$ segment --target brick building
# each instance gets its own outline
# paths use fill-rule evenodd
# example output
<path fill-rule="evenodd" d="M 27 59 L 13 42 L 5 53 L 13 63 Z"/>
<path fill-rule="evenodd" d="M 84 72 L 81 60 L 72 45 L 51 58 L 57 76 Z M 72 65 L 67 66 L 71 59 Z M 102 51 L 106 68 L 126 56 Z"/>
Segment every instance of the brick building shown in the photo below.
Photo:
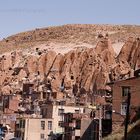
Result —
<path fill-rule="evenodd" d="M 17 95 L 11 95 L 13 94 L 9 95 L 1 95 L 0 98 L 0 111 L 4 113 L 14 113 L 14 111 L 18 111 L 20 97 L 17 93 Z"/>
<path fill-rule="evenodd" d="M 10 95 L 3 95 L 1 96 L 0 105 L 0 113 L 1 111 L 0 120 L 0 124 L 4 124 L 9 126 L 13 132 L 15 129 L 16 113 L 14 113 L 18 111 L 19 103 L 20 101 L 19 100 L 20 96 L 16 95 L 12 95 L 12 94 Z"/>
<path fill-rule="evenodd" d="M 130 114 L 131 114 L 130 118 L 132 122 L 135 118 L 137 114 L 137 110 L 139 109 L 140 105 L 140 75 L 140 70 L 136 70 L 134 74 L 134 77 L 133 77 L 126 79 L 113 82 L 109 84 L 111 86 L 112 90 L 113 100 L 112 109 L 114 113 L 112 113 L 112 121 L 114 125 L 114 126 L 121 125 L 124 123 L 125 115 L 126 117 L 127 101 L 128 93 L 129 91 L 131 96 L 130 107 Z"/>

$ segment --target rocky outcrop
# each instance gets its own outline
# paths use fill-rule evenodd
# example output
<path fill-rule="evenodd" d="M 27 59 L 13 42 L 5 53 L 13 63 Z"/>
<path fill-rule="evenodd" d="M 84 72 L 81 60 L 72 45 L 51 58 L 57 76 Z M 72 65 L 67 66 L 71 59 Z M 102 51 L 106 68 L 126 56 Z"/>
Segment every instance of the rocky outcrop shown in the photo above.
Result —
<path fill-rule="evenodd" d="M 139 68 L 140 64 L 140 60 L 139 56 L 140 52 L 140 42 L 139 38 L 129 37 L 122 47 L 120 52 L 117 57 L 115 52 L 112 46 L 114 42 L 114 37 L 112 40 L 112 36 L 106 35 L 104 33 L 97 36 L 95 43 L 88 47 L 90 45 L 79 41 L 79 45 L 77 42 L 72 43 L 73 48 L 69 51 L 64 53 L 60 53 L 56 52 L 54 48 L 50 49 L 49 43 L 45 44 L 42 40 L 43 47 L 42 49 L 38 43 L 35 47 L 22 50 L 20 49 L 11 52 L 3 53 L 0 57 L 0 79 L 1 91 L 5 94 L 10 94 L 10 93 L 22 90 L 22 85 L 24 82 L 25 78 L 39 87 L 43 86 L 43 84 L 47 82 L 47 80 L 51 81 L 53 91 L 60 92 L 61 86 L 65 86 L 65 90 L 64 94 L 68 94 L 71 97 L 78 93 L 81 97 L 84 95 L 88 95 L 98 90 L 108 89 L 105 84 L 111 80 L 116 80 L 124 78 L 131 75 L 132 71 Z M 29 39 L 34 39 L 39 40 L 39 36 L 38 38 L 39 33 L 37 29 L 35 37 L 35 35 L 30 38 L 29 33 L 28 34 Z M 60 38 L 59 32 L 50 32 L 49 36 L 53 36 Z M 83 32 L 87 26 L 83 30 L 82 26 L 78 26 L 79 34 Z M 71 43 L 67 40 L 69 42 L 63 42 L 63 46 L 67 47 Z M 40 32 L 40 36 L 46 36 L 48 31 L 44 29 L 44 35 Z M 73 34 L 72 32 L 67 30 L 68 34 Z M 21 39 L 21 36 L 17 38 L 15 36 L 14 39 Z M 115 28 L 115 34 L 119 27 Z M 68 26 L 67 28 L 72 28 L 72 26 Z M 9 40 L 13 42 L 10 36 Z M 67 39 L 70 38 L 67 35 Z M 52 40 L 57 38 L 51 38 Z M 54 45 L 57 45 L 56 41 Z M 60 28 L 65 30 L 65 28 Z M 23 39 L 27 40 L 27 38 Z M 53 45 L 50 46 L 53 47 Z"/>

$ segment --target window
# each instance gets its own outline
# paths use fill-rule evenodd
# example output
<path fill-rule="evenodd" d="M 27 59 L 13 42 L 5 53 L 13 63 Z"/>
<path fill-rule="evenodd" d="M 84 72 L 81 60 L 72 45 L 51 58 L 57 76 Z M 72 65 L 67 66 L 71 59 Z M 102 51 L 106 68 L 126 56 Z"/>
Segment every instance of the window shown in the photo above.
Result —
<path fill-rule="evenodd" d="M 45 135 L 44 134 L 40 134 L 40 139 L 43 140 L 45 139 Z"/>
<path fill-rule="evenodd" d="M 80 136 L 75 136 L 75 140 L 80 140 Z"/>
<path fill-rule="evenodd" d="M 52 130 L 52 121 L 48 121 L 48 130 Z"/>
<path fill-rule="evenodd" d="M 105 118 L 107 119 L 111 119 L 112 117 L 112 112 L 110 111 L 106 111 L 105 114 Z"/>
<path fill-rule="evenodd" d="M 19 125 L 20 128 L 25 128 L 25 120 L 20 120 Z"/>
<path fill-rule="evenodd" d="M 122 87 L 122 97 L 124 97 L 128 96 L 128 93 L 130 93 L 130 87 Z"/>
<path fill-rule="evenodd" d="M 76 111 L 75 109 L 75 113 L 80 113 L 80 110 L 78 108 Z"/>
<path fill-rule="evenodd" d="M 41 129 L 44 130 L 45 130 L 45 121 L 41 121 Z"/>
<path fill-rule="evenodd" d="M 2 107 L 3 103 L 3 98 L 4 97 L 0 96 L 0 104 Z"/>
<path fill-rule="evenodd" d="M 46 93 L 47 92 L 43 92 L 43 99 L 46 99 L 47 98 Z"/>
<path fill-rule="evenodd" d="M 58 126 L 63 127 L 63 121 L 59 121 L 58 124 Z"/>
<path fill-rule="evenodd" d="M 64 113 L 64 109 L 58 109 L 58 116 L 62 116 Z"/>
<path fill-rule="evenodd" d="M 122 103 L 121 106 L 121 115 L 126 115 L 127 105 L 127 103 Z"/>
<path fill-rule="evenodd" d="M 22 128 L 22 120 L 20 120 L 19 123 L 19 128 Z"/>
<path fill-rule="evenodd" d="M 80 129 L 81 127 L 81 120 L 76 120 L 76 129 Z"/>
<path fill-rule="evenodd" d="M 65 105 L 65 101 L 57 101 L 56 104 L 58 105 L 62 105 L 60 106 Z"/>
<path fill-rule="evenodd" d="M 21 137 L 22 133 L 21 135 L 21 131 L 17 130 L 15 133 L 15 135 L 17 138 Z"/>
<path fill-rule="evenodd" d="M 46 118 L 47 116 L 47 108 L 43 108 L 42 110 L 41 108 L 41 114 L 43 118 Z"/>

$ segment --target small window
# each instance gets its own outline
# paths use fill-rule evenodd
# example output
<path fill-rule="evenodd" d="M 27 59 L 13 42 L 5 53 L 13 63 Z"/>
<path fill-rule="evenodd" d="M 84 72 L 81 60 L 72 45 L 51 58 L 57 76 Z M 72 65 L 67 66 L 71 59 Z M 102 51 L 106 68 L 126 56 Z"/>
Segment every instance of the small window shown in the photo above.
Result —
<path fill-rule="evenodd" d="M 76 120 L 76 129 L 80 129 L 81 127 L 81 120 Z"/>
<path fill-rule="evenodd" d="M 52 121 L 48 121 L 48 130 L 52 130 Z"/>
<path fill-rule="evenodd" d="M 80 140 L 80 136 L 75 136 L 75 140 Z"/>
<path fill-rule="evenodd" d="M 63 127 L 63 121 L 59 121 L 58 124 L 59 127 Z"/>
<path fill-rule="evenodd" d="M 25 128 L 25 120 L 23 120 L 22 125 L 23 128 Z"/>
<path fill-rule="evenodd" d="M 44 130 L 45 130 L 45 121 L 41 121 L 41 129 Z"/>
<path fill-rule="evenodd" d="M 43 108 L 41 111 L 41 114 L 43 118 L 46 118 L 47 116 L 47 112 L 48 112 L 47 108 Z"/>
<path fill-rule="evenodd" d="M 105 118 L 107 119 L 111 119 L 112 116 L 112 112 L 110 111 L 106 111 L 105 114 Z"/>
<path fill-rule="evenodd" d="M 40 140 L 44 140 L 45 139 L 45 135 L 44 134 L 40 134 Z"/>
<path fill-rule="evenodd" d="M 19 124 L 19 128 L 25 128 L 25 120 L 20 120 Z"/>
<path fill-rule="evenodd" d="M 58 116 L 62 116 L 64 113 L 64 109 L 58 109 Z"/>
<path fill-rule="evenodd" d="M 78 108 L 76 111 L 75 109 L 75 113 L 80 113 L 80 110 Z"/>
<path fill-rule="evenodd" d="M 126 115 L 127 107 L 127 103 L 122 103 L 121 106 L 121 115 Z"/>
<path fill-rule="evenodd" d="M 72 117 L 73 117 L 72 113 L 68 113 L 70 114 L 65 115 L 64 120 L 65 123 L 72 123 Z"/>
<path fill-rule="evenodd" d="M 65 101 L 59 101 L 58 100 L 57 105 L 64 105 L 65 103 Z"/>
<path fill-rule="evenodd" d="M 130 87 L 122 87 L 122 97 L 124 97 L 128 96 L 128 93 L 130 93 Z"/>
<path fill-rule="evenodd" d="M 43 92 L 43 99 L 46 99 L 47 98 L 46 93 L 47 92 Z"/>
<path fill-rule="evenodd" d="M 0 97 L 0 102 L 1 106 L 3 102 L 3 99 L 1 95 Z"/>

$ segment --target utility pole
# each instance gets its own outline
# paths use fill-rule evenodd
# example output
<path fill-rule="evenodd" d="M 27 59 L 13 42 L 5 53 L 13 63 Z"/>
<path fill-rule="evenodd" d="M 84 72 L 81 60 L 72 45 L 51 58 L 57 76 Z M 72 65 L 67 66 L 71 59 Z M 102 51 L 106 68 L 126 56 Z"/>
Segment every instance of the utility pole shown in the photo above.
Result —
<path fill-rule="evenodd" d="M 130 113 L 129 109 L 130 111 L 130 107 L 131 93 L 129 91 L 128 93 L 127 106 L 126 114 L 125 125 L 124 138 L 124 140 L 127 140 L 127 134 L 128 126 L 130 117 Z"/>
<path fill-rule="evenodd" d="M 102 105 L 99 105 L 99 140 L 102 140 Z"/>
<path fill-rule="evenodd" d="M 28 140 L 28 133 L 29 133 L 28 131 L 29 131 L 28 129 L 29 129 L 29 117 L 27 118 L 27 134 L 26 134 L 26 140 Z M 26 121 L 26 120 L 25 120 Z M 25 123 L 26 123 L 26 122 Z"/>

